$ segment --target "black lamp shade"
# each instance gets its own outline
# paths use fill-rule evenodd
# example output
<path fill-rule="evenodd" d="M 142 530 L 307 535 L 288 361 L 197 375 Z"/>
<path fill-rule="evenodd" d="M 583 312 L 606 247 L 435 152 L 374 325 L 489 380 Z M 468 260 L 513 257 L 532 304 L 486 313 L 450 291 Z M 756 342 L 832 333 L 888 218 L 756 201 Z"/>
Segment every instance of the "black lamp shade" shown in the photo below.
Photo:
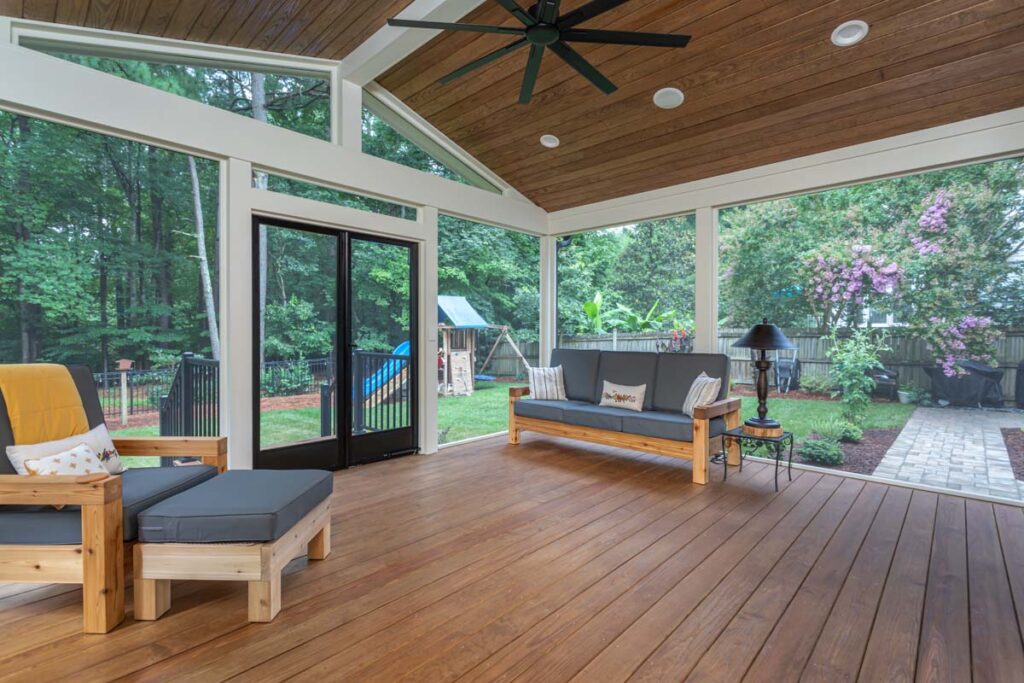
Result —
<path fill-rule="evenodd" d="M 794 344 L 788 339 L 776 325 L 768 323 L 766 317 L 762 323 L 754 326 L 742 337 L 731 346 L 738 348 L 747 348 L 761 350 L 779 350 L 796 348 Z"/>

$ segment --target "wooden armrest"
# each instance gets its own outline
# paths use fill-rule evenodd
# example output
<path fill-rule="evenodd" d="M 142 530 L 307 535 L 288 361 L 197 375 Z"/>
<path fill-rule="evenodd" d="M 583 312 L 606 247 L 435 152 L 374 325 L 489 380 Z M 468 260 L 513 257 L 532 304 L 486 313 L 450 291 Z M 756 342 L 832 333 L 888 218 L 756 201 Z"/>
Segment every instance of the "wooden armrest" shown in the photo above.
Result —
<path fill-rule="evenodd" d="M 530 395 L 529 387 L 510 387 L 509 392 L 510 398 L 519 398 Z"/>
<path fill-rule="evenodd" d="M 693 415 L 694 419 L 709 419 L 720 416 L 740 410 L 741 404 L 740 399 L 726 399 L 702 406 L 695 407 Z"/>
<path fill-rule="evenodd" d="M 178 457 L 209 457 L 222 456 L 227 453 L 227 437 L 121 437 L 113 439 L 114 445 L 120 455 L 137 456 Z"/>
<path fill-rule="evenodd" d="M 100 505 L 121 498 L 122 487 L 121 478 L 108 475 L 67 476 L 63 475 L 48 476 L 0 475 L 0 504 L 9 505 Z"/>

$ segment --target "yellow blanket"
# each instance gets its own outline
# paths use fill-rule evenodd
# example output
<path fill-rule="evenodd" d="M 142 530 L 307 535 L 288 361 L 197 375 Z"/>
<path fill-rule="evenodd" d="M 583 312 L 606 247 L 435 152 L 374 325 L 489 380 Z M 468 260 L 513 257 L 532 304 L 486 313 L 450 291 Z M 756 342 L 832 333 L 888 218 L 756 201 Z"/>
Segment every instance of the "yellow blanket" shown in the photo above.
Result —
<path fill-rule="evenodd" d="M 0 365 L 0 389 L 7 407 L 8 416 L 16 445 L 42 443 L 85 433 L 90 429 L 80 395 L 69 371 L 65 366 L 52 364 L 16 364 L 12 365 Z"/>

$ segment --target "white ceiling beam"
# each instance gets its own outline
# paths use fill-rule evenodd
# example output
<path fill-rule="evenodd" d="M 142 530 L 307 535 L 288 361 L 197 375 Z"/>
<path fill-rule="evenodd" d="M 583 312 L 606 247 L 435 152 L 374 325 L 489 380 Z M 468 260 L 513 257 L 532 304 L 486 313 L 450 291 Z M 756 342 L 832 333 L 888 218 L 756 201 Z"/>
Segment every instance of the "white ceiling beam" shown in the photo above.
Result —
<path fill-rule="evenodd" d="M 371 36 L 342 60 L 342 75 L 344 79 L 365 86 L 428 42 L 441 32 L 436 30 L 384 26 Z M 451 22 L 457 21 L 487 0 L 415 0 L 398 14 L 399 18 Z"/>
<path fill-rule="evenodd" d="M 0 108 L 54 121 L 212 158 L 246 160 L 259 169 L 409 205 L 432 206 L 459 217 L 536 234 L 546 233 L 546 212 L 527 201 L 475 188 L 245 117 L 21 47 L 0 45 Z"/>

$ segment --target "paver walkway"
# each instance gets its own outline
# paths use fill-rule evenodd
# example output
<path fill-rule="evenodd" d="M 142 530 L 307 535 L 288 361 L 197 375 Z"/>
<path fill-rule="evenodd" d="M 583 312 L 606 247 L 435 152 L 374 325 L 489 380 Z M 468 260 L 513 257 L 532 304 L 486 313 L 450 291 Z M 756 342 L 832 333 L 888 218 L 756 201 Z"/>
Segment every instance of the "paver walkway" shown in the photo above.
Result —
<path fill-rule="evenodd" d="M 1015 479 L 1000 428 L 1024 426 L 1024 412 L 971 409 L 918 407 L 898 437 L 874 472 L 879 477 L 947 488 L 972 493 L 1024 500 L 1024 485 Z"/>

